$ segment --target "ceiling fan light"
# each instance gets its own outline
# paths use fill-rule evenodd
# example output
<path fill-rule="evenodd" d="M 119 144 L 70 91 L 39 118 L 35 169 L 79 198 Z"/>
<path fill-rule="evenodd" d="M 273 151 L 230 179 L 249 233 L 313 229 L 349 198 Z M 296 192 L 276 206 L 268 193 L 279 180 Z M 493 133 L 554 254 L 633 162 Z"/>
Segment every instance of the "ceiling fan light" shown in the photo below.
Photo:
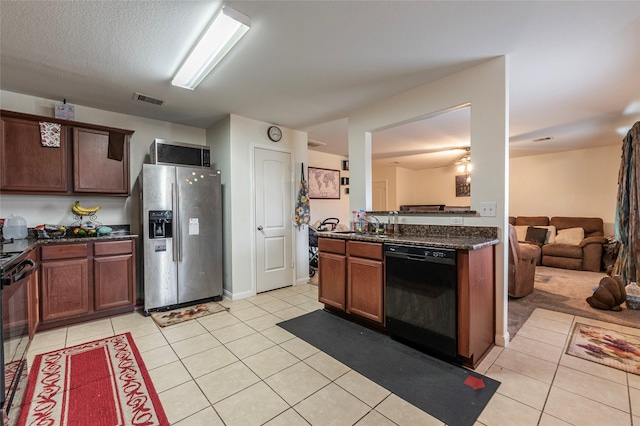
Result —
<path fill-rule="evenodd" d="M 193 90 L 222 59 L 244 35 L 250 29 L 250 21 L 248 17 L 225 5 L 216 15 L 207 29 L 193 48 L 174 77 L 171 84 L 186 89 Z"/>

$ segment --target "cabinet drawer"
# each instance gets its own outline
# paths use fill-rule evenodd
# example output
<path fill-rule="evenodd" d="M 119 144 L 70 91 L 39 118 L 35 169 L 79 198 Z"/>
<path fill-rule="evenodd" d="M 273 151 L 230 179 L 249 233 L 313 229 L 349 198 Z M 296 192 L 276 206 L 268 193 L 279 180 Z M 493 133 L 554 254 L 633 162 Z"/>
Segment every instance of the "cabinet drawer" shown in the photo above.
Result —
<path fill-rule="evenodd" d="M 94 256 L 102 256 L 124 254 L 129 254 L 133 252 L 133 240 L 124 240 L 122 241 L 96 242 L 94 244 Z"/>
<path fill-rule="evenodd" d="M 356 241 L 348 241 L 347 243 L 348 255 L 351 256 L 371 259 L 378 260 L 383 260 L 383 245 L 378 243 L 372 243 Z"/>
<path fill-rule="evenodd" d="M 318 238 L 318 243 L 319 251 L 329 253 L 341 254 L 345 254 L 345 241 L 336 239 L 324 238 Z"/>
<path fill-rule="evenodd" d="M 89 256 L 89 243 L 81 243 L 79 244 L 45 245 L 41 246 L 41 260 L 43 261 L 59 259 L 80 258 Z"/>

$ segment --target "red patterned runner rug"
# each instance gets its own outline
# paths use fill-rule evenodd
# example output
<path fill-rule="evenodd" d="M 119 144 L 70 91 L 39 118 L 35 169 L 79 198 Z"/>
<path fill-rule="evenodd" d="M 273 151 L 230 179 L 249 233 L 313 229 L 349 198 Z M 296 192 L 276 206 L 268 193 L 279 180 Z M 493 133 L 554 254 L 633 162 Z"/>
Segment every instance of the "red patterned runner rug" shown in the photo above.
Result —
<path fill-rule="evenodd" d="M 169 425 L 169 423 L 142 359 L 130 333 L 126 333 L 107 338 L 35 356 L 29 376 L 29 383 L 17 425 L 112 426 L 117 425 Z"/>

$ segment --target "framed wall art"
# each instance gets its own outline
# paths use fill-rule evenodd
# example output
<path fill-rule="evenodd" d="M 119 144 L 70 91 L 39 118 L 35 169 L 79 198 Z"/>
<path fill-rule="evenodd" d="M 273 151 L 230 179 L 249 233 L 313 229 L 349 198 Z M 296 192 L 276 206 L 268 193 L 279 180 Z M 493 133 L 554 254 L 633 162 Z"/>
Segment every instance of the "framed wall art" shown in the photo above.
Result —
<path fill-rule="evenodd" d="M 471 182 L 470 174 L 463 175 L 459 175 L 455 176 L 456 197 L 463 197 L 470 196 L 471 186 L 470 188 Z"/>
<path fill-rule="evenodd" d="M 338 170 L 308 167 L 309 198 L 314 199 L 340 199 L 340 171 Z"/>

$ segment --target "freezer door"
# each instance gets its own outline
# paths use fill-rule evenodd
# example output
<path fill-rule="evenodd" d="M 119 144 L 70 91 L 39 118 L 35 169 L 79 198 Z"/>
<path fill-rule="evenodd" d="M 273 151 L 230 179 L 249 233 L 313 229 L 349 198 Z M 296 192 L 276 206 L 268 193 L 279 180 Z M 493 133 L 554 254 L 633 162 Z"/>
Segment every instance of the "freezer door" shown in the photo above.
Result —
<path fill-rule="evenodd" d="M 177 239 L 178 265 L 178 297 L 179 303 L 183 303 L 222 295 L 222 229 L 220 173 L 207 169 L 196 169 L 176 166 L 178 217 L 173 220 L 179 230 Z"/>
<path fill-rule="evenodd" d="M 150 238 L 149 210 L 175 210 L 175 167 L 144 164 L 142 174 L 141 230 L 143 245 L 144 293 L 144 303 L 145 311 L 178 303 L 177 278 L 177 262 L 173 260 L 178 257 L 174 249 L 175 238 Z"/>

